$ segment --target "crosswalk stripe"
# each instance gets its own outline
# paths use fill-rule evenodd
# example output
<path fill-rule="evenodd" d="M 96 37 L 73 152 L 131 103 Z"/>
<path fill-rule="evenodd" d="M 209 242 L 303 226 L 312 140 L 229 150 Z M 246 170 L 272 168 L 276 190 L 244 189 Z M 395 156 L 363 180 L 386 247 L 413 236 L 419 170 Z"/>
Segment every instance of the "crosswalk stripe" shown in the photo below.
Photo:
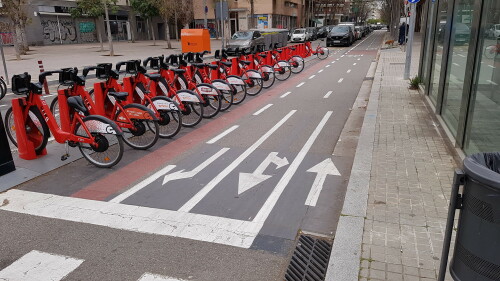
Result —
<path fill-rule="evenodd" d="M 157 275 L 157 274 L 146 273 L 142 275 L 140 279 L 136 280 L 139 281 L 183 281 L 185 280 L 173 278 L 166 276 Z"/>
<path fill-rule="evenodd" d="M 48 253 L 33 250 L 22 257 L 1 271 L 0 272 L 0 280 L 24 281 L 41 280 L 49 280 L 54 281 L 61 280 L 78 267 L 84 260 Z"/>

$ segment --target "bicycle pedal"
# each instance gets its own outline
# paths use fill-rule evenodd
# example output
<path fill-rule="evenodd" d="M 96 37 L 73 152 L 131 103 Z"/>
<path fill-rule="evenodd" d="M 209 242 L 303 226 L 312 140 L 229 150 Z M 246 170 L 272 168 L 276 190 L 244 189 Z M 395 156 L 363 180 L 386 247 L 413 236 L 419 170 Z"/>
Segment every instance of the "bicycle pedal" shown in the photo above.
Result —
<path fill-rule="evenodd" d="M 61 156 L 61 161 L 63 161 L 67 160 L 70 156 L 69 154 L 65 154 Z"/>

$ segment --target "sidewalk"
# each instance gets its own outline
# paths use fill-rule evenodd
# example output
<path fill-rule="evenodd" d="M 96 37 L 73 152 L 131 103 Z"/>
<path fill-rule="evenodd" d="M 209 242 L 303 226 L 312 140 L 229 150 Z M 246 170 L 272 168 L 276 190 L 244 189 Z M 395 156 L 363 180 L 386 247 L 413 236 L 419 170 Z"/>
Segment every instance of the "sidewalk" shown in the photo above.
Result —
<path fill-rule="evenodd" d="M 156 46 L 153 46 L 153 41 L 136 41 L 135 43 L 125 42 L 113 42 L 115 56 L 112 57 L 108 56 L 109 52 L 107 41 L 103 43 L 105 51 L 101 52 L 99 43 L 83 44 L 50 45 L 48 46 L 30 46 L 30 50 L 27 55 L 22 56 L 22 60 L 19 61 L 15 59 L 15 51 L 13 47 L 4 46 L 4 49 L 9 77 L 23 72 L 34 73 L 39 73 L 38 60 L 43 60 L 44 70 L 55 70 L 66 67 L 77 67 L 81 69 L 85 66 L 94 65 L 98 63 L 115 63 L 126 60 L 137 59 L 144 59 L 150 56 L 155 56 L 175 54 L 181 53 L 181 42 L 176 40 L 172 40 L 172 49 L 166 49 L 168 43 L 163 40 L 156 40 Z M 221 40 L 212 39 L 211 44 L 212 52 L 221 47 Z M 0 75 L 5 76 L 3 65 L 0 65 Z M 57 77 L 52 77 L 51 79 L 57 79 Z"/>
<path fill-rule="evenodd" d="M 418 92 L 408 89 L 408 81 L 402 79 L 404 71 L 405 53 L 399 48 L 381 50 L 370 98 L 342 213 L 335 239 L 326 280 L 352 281 L 357 280 L 428 281 L 437 279 L 454 168 L 457 165 L 446 143 L 445 136 L 439 132 L 437 122 L 425 101 L 425 97 Z M 413 53 L 411 78 L 417 75 L 421 38 L 417 37 Z"/>

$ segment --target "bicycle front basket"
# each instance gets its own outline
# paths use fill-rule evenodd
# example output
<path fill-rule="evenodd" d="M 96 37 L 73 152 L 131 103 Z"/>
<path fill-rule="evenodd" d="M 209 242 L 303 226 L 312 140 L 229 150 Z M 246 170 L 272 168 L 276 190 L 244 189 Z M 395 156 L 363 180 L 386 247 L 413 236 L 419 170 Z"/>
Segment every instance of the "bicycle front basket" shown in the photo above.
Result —
<path fill-rule="evenodd" d="M 31 81 L 31 76 L 27 73 L 26 72 L 18 75 L 14 75 L 12 78 L 12 92 L 15 94 L 20 95 L 24 95 L 29 93 L 29 89 Z"/>
<path fill-rule="evenodd" d="M 74 76 L 76 75 L 75 70 L 74 68 L 63 68 L 61 70 L 63 71 L 59 73 L 59 83 L 64 86 L 72 86 L 74 82 Z"/>
<path fill-rule="evenodd" d="M 97 65 L 96 76 L 99 79 L 105 80 L 108 79 L 112 69 L 112 64 L 110 63 L 102 63 Z"/>

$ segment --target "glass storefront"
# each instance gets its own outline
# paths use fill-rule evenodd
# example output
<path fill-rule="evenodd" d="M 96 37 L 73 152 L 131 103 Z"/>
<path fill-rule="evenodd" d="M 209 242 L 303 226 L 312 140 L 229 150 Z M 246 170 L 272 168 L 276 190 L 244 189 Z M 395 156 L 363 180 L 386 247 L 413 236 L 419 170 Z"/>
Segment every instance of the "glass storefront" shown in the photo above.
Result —
<path fill-rule="evenodd" d="M 467 154 L 490 151 L 500 151 L 500 0 L 426 0 L 431 2 L 426 5 L 427 19 L 427 25 L 424 30 L 425 34 L 425 43 L 422 55 L 420 70 L 425 86 L 425 93 L 436 107 L 436 113 L 441 116 L 445 124 L 455 139 L 455 145 Z"/>
<path fill-rule="evenodd" d="M 470 120 L 468 123 L 469 130 L 465 145 L 465 152 L 470 153 L 488 151 L 500 151 L 500 53 L 500 47 L 499 43 L 500 30 L 496 28 L 500 25 L 500 1 L 496 0 L 485 0 L 482 16 L 481 25 L 481 29 L 476 60 L 478 61 L 470 107 Z"/>
<path fill-rule="evenodd" d="M 442 111 L 441 113 L 451 132 L 456 137 L 461 109 L 463 91 L 466 72 L 467 56 L 470 50 L 471 44 L 471 33 L 473 14 L 474 0 L 459 0 L 455 3 L 454 16 L 451 32 L 450 49 L 443 97 Z"/>

